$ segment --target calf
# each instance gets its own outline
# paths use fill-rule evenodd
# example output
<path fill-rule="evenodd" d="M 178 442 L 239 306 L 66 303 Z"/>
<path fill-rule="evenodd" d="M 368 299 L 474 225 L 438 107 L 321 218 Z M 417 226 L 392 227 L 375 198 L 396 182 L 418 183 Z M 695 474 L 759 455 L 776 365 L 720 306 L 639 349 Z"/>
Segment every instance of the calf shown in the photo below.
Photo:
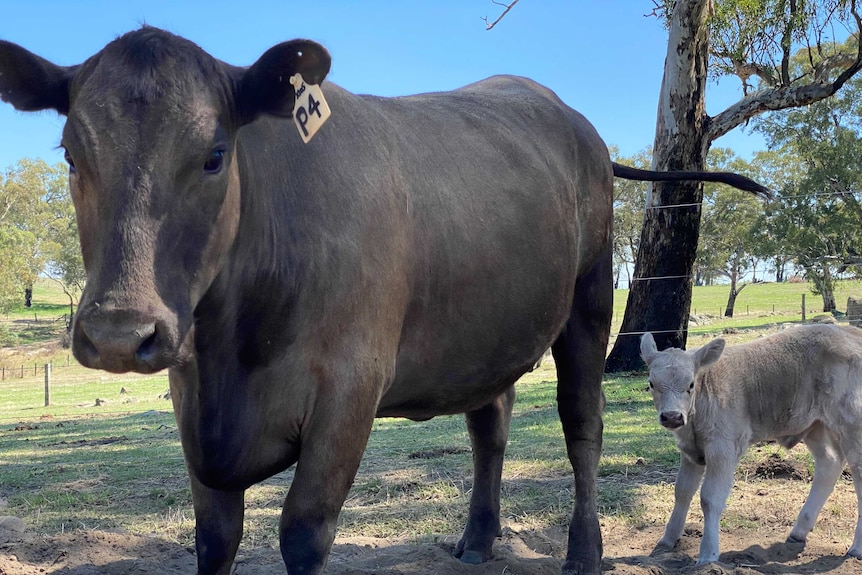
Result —
<path fill-rule="evenodd" d="M 847 461 L 849 465 L 862 511 L 862 329 L 812 324 L 725 349 L 725 340 L 716 339 L 697 350 L 685 351 L 675 348 L 659 351 L 651 334 L 643 334 L 640 353 L 650 368 L 649 386 L 661 425 L 673 431 L 682 456 L 676 482 L 674 508 L 658 547 L 671 549 L 680 538 L 692 497 L 703 479 L 701 502 L 704 518 L 704 529 L 697 564 L 703 564 L 719 560 L 719 520 L 731 490 L 735 468 L 750 443 L 773 439 L 787 449 L 804 440 L 816 463 L 811 491 L 787 540 L 804 543 Z M 862 522 L 858 522 L 849 555 L 862 560 Z"/>

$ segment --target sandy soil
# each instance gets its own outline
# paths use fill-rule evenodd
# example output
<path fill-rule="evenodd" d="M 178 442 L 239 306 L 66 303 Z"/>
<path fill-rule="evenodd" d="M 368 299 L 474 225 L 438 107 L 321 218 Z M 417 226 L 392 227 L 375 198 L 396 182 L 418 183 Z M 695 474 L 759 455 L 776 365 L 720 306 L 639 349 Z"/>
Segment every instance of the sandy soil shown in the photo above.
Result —
<path fill-rule="evenodd" d="M 618 575 L 672 575 L 693 573 L 699 575 L 807 574 L 858 575 L 862 572 L 862 561 L 845 558 L 846 543 L 815 531 L 807 546 L 785 544 L 786 529 L 767 525 L 754 529 L 723 531 L 721 563 L 694 568 L 701 533 L 692 525 L 674 552 L 650 554 L 651 549 L 662 533 L 660 525 L 641 530 L 615 525 L 603 525 L 605 552 L 603 570 Z M 563 528 L 540 532 L 507 528 L 495 548 L 495 558 L 482 566 L 464 566 L 450 555 L 456 535 L 443 537 L 437 543 L 417 544 L 404 541 L 363 538 L 339 538 L 333 548 L 326 573 L 332 575 L 390 575 L 403 574 L 426 575 L 557 575 L 566 539 Z M 195 573 L 195 558 L 190 550 L 162 539 L 98 531 L 79 531 L 46 538 L 31 537 L 16 524 L 0 531 L 0 575 L 40 575 L 47 573 L 74 575 L 189 575 Z M 277 549 L 258 549 L 238 555 L 236 575 L 272 575 L 286 573 Z"/>

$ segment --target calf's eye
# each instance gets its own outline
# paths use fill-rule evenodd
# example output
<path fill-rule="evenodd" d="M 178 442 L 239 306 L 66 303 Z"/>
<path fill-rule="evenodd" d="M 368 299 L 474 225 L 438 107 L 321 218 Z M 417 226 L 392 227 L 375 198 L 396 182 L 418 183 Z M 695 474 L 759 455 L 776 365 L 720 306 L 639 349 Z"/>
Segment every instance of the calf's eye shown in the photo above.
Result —
<path fill-rule="evenodd" d="M 208 174 L 216 174 L 220 172 L 223 164 L 224 152 L 223 150 L 214 150 L 204 165 L 204 171 Z"/>

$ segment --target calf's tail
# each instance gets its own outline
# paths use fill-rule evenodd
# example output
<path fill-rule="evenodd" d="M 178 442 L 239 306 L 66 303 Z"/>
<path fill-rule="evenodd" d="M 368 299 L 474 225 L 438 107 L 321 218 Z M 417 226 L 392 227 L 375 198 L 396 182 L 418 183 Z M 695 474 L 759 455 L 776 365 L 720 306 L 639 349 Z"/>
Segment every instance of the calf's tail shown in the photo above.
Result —
<path fill-rule="evenodd" d="M 635 168 L 612 162 L 614 176 L 629 180 L 652 181 L 703 181 L 723 183 L 742 190 L 758 194 L 767 199 L 772 199 L 772 192 L 767 188 L 747 177 L 731 172 L 683 171 L 654 171 Z"/>

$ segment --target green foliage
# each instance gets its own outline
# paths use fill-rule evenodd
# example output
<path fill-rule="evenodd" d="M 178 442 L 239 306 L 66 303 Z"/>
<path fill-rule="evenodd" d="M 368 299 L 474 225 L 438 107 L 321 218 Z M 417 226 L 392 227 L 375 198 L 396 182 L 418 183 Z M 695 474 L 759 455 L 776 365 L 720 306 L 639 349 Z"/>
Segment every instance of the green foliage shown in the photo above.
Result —
<path fill-rule="evenodd" d="M 641 230 L 643 222 L 643 210 L 646 203 L 646 196 L 649 183 L 632 180 L 616 179 L 614 187 L 614 246 L 613 244 L 615 274 L 617 278 L 625 271 L 629 270 L 633 267 L 640 240 Z M 620 157 L 617 147 L 610 147 L 611 158 L 616 162 L 638 168 L 649 169 L 652 152 L 648 149 L 641 152 L 632 157 Z M 630 285 L 631 278 L 627 277 L 626 285 Z"/>
<path fill-rule="evenodd" d="M 53 167 L 40 160 L 23 159 L 0 175 L 0 311 L 8 311 L 16 302 L 23 299 L 24 289 L 32 287 L 39 275 L 49 269 L 59 269 L 64 277 L 68 275 L 69 279 L 77 279 L 81 275 L 74 271 L 66 272 L 66 268 L 73 269 L 80 260 L 75 220 L 67 183 L 67 168 L 59 164 Z"/>
<path fill-rule="evenodd" d="M 833 293 L 836 273 L 862 272 L 862 209 L 855 195 L 862 187 L 862 84 L 862 79 L 852 79 L 837 95 L 803 108 L 774 113 L 756 124 L 776 151 L 770 158 L 775 172 L 790 168 L 781 179 L 777 203 L 761 218 L 760 228 L 780 240 L 796 264 L 804 268 L 806 276 L 813 284 L 815 293 L 824 295 L 824 312 L 834 308 Z"/>

